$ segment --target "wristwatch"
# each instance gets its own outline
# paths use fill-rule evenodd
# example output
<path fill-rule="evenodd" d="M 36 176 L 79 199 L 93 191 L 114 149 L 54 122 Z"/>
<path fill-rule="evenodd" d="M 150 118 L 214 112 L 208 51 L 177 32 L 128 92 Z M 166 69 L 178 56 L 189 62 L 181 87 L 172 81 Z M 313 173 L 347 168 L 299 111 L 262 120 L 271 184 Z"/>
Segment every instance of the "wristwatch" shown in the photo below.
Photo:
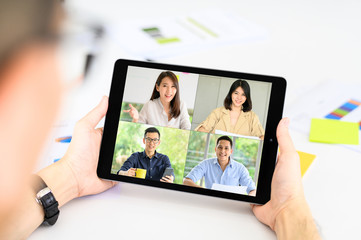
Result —
<path fill-rule="evenodd" d="M 39 204 L 43 207 L 44 211 L 44 222 L 42 223 L 45 223 L 49 225 L 54 225 L 56 222 L 58 218 L 59 214 L 58 203 L 55 198 L 51 190 L 46 184 L 41 177 L 35 174 L 33 175 L 34 185 L 34 189 L 36 193 L 36 198 L 35 198 L 38 204 Z"/>

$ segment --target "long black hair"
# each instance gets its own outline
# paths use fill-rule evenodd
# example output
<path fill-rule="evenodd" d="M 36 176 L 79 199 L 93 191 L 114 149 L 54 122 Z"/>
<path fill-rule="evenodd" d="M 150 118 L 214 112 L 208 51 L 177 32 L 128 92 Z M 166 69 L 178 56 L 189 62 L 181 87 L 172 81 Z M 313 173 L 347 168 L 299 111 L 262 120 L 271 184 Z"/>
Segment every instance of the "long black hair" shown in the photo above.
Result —
<path fill-rule="evenodd" d="M 151 101 L 160 97 L 160 95 L 156 88 L 156 86 L 160 86 L 162 81 L 165 77 L 169 77 L 172 81 L 175 86 L 177 91 L 176 92 L 175 96 L 173 98 L 170 103 L 171 109 L 171 115 L 173 118 L 177 118 L 180 114 L 180 108 L 179 85 L 177 76 L 172 72 L 170 71 L 164 71 L 159 75 L 155 84 L 152 95 L 150 99 Z"/>
<path fill-rule="evenodd" d="M 246 101 L 243 104 L 243 111 L 246 112 L 253 110 L 252 109 L 252 104 L 250 88 L 249 84 L 244 80 L 238 79 L 232 84 L 226 97 L 224 100 L 224 107 L 229 110 L 232 110 L 231 105 L 232 107 L 232 95 L 235 90 L 239 87 L 241 87 L 243 90 L 246 97 Z"/>

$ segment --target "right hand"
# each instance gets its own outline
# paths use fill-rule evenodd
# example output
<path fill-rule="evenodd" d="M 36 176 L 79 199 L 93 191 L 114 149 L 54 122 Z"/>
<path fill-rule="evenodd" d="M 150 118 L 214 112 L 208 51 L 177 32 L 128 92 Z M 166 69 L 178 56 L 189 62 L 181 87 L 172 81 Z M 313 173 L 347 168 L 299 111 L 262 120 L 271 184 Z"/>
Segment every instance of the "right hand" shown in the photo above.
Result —
<path fill-rule="evenodd" d="M 278 214 L 289 205 L 295 202 L 300 203 L 306 202 L 305 201 L 301 179 L 300 162 L 298 153 L 296 151 L 288 131 L 289 119 L 285 118 L 280 121 L 277 130 L 277 139 L 279 144 L 280 152 L 273 176 L 271 188 L 271 200 L 264 205 L 251 205 L 254 213 L 258 220 L 269 226 L 274 230 L 275 221 Z"/>
<path fill-rule="evenodd" d="M 133 120 L 132 122 L 138 122 L 139 116 L 138 110 L 134 107 L 131 105 L 133 104 L 129 104 L 130 109 L 126 110 L 123 110 L 123 112 L 125 112 L 129 113 Z"/>
<path fill-rule="evenodd" d="M 130 168 L 126 173 L 127 176 L 133 176 L 134 178 L 135 174 L 136 169 L 134 168 Z"/>

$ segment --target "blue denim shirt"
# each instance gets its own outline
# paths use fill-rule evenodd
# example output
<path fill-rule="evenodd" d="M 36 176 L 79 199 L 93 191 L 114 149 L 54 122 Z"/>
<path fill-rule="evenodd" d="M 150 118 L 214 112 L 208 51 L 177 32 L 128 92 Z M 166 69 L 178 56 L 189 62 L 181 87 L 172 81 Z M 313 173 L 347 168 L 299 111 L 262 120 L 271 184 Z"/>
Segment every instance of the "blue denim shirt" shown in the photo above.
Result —
<path fill-rule="evenodd" d="M 231 159 L 229 163 L 224 171 L 222 171 L 221 167 L 218 162 L 217 158 L 205 159 L 191 170 L 191 172 L 185 177 L 190 179 L 194 182 L 196 182 L 205 176 L 205 186 L 211 190 L 213 183 L 224 184 L 222 185 L 243 186 L 247 186 L 247 193 L 255 189 L 255 184 L 250 176 L 248 171 L 244 165 Z"/>
<path fill-rule="evenodd" d="M 171 167 L 171 164 L 169 159 L 168 156 L 157 152 L 155 152 L 155 154 L 151 159 L 146 155 L 145 151 L 141 152 L 138 152 L 134 153 L 125 161 L 123 165 L 118 172 L 119 175 L 119 171 L 126 171 L 130 169 L 131 168 L 138 168 L 145 169 L 147 170 L 146 175 L 146 179 L 156 180 L 158 181 L 161 179 L 166 168 Z"/>

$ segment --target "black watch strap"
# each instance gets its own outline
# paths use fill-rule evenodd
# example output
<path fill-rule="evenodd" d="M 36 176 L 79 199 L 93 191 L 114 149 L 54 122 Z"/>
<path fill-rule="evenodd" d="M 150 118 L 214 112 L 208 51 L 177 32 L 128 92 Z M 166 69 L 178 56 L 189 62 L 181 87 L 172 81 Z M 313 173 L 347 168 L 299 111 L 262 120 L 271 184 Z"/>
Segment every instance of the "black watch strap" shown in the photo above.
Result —
<path fill-rule="evenodd" d="M 34 186 L 36 194 L 36 201 L 43 207 L 44 211 L 44 222 L 42 223 L 46 223 L 50 225 L 54 225 L 56 222 L 58 218 L 59 214 L 58 203 L 55 198 L 53 194 L 41 177 L 35 174 L 33 176 L 34 182 Z"/>

